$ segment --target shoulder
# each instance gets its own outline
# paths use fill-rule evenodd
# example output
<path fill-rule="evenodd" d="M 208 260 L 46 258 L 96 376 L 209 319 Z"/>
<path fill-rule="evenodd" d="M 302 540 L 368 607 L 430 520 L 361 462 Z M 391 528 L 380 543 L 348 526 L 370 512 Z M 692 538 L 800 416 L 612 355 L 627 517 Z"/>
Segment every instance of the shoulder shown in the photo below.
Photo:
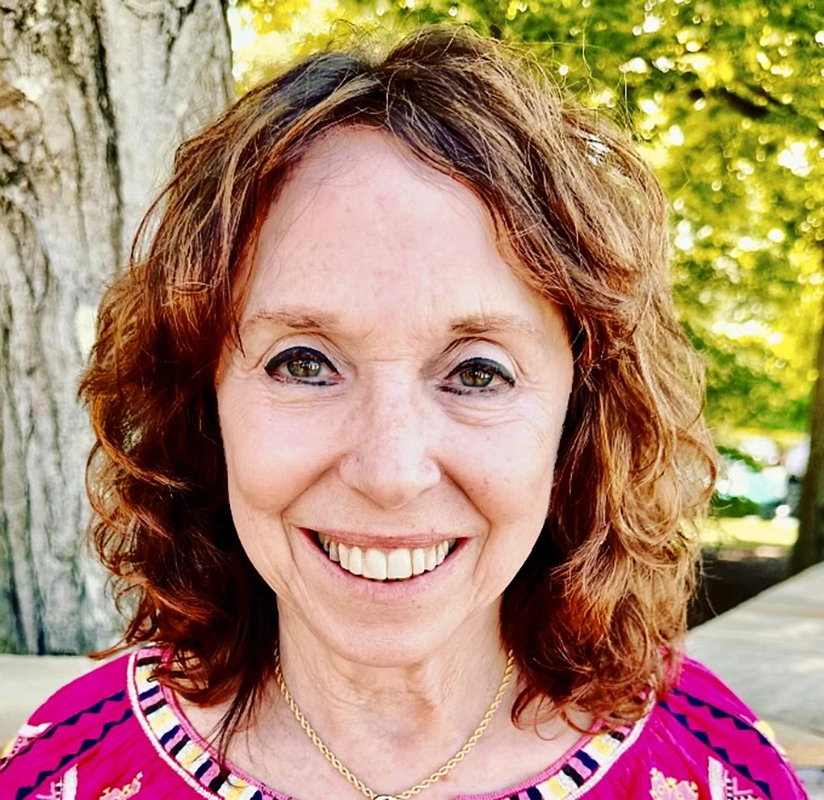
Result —
<path fill-rule="evenodd" d="M 94 726 L 101 719 L 111 720 L 125 715 L 129 709 L 127 682 L 128 655 L 123 655 L 99 666 L 66 684 L 49 697 L 29 718 L 21 727 L 16 736 L 3 754 L 0 769 L 4 769 L 19 756 L 34 749 L 44 749 L 44 744 L 69 736 L 88 735 L 90 726 Z"/>
<path fill-rule="evenodd" d="M 690 738 L 711 747 L 728 745 L 736 750 L 740 743 L 745 751 L 751 752 L 760 751 L 762 756 L 775 754 L 774 760 L 783 761 L 768 724 L 763 721 L 716 675 L 700 662 L 684 657 L 677 683 L 657 704 L 657 713 L 690 734 Z"/>
<path fill-rule="evenodd" d="M 680 787 L 684 797 L 717 800 L 746 796 L 754 800 L 801 799 L 807 796 L 798 778 L 772 738 L 770 727 L 756 716 L 739 697 L 705 666 L 689 658 L 684 658 L 676 685 L 655 706 L 645 723 L 645 730 L 639 738 L 635 757 L 644 759 L 649 786 L 648 793 L 653 798 L 671 797 L 672 787 Z"/>
<path fill-rule="evenodd" d="M 136 793 L 152 775 L 165 782 L 167 775 L 158 772 L 157 758 L 135 715 L 134 682 L 130 679 L 136 653 L 121 656 L 94 669 L 55 692 L 24 724 L 0 761 L 0 798 L 19 800 L 40 797 L 56 797 L 62 800 L 127 796 Z M 179 792 L 160 796 L 186 796 Z"/>
<path fill-rule="evenodd" d="M 124 654 L 108 662 L 101 664 L 59 688 L 30 716 L 23 730 L 33 727 L 53 727 L 57 723 L 73 724 L 68 720 L 74 720 L 75 725 L 82 722 L 83 717 L 93 715 L 92 707 L 102 706 L 108 704 L 116 704 L 126 698 L 127 688 L 127 674 L 129 655 Z"/>

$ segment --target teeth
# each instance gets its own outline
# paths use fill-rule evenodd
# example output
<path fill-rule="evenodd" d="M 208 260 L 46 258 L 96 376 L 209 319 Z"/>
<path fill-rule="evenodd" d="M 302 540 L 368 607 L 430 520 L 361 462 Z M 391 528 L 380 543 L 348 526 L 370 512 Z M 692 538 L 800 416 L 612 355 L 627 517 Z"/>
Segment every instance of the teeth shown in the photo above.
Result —
<path fill-rule="evenodd" d="M 412 561 L 411 552 L 407 549 L 396 549 L 389 552 L 387 556 L 387 577 L 390 579 L 405 579 L 412 576 Z"/>
<path fill-rule="evenodd" d="M 361 548 L 357 547 L 352 547 L 349 552 L 348 571 L 355 575 L 361 575 L 363 567 L 362 568 L 363 561 Z"/>
<path fill-rule="evenodd" d="M 363 576 L 375 580 L 386 580 L 388 576 L 388 565 L 386 555 L 381 551 L 374 549 L 369 549 L 365 552 L 363 567 Z"/>
<path fill-rule="evenodd" d="M 437 547 L 425 548 L 425 571 L 432 571 L 438 564 L 438 558 Z"/>
<path fill-rule="evenodd" d="M 412 549 L 400 548 L 384 551 L 372 548 L 364 550 L 356 546 L 349 546 L 336 542 L 324 534 L 318 534 L 318 539 L 322 548 L 333 562 L 339 562 L 342 568 L 353 574 L 377 581 L 394 580 L 404 580 L 434 569 L 442 563 L 456 543 L 456 539 L 450 539 L 429 547 Z"/>

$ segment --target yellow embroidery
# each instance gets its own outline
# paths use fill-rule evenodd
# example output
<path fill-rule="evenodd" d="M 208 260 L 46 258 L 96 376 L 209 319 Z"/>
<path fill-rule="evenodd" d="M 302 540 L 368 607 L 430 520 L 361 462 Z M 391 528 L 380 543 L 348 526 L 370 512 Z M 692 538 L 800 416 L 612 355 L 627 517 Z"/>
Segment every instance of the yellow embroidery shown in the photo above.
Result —
<path fill-rule="evenodd" d="M 698 788 L 695 782 L 687 782 L 686 780 L 676 781 L 676 779 L 671 777 L 666 777 L 658 770 L 652 767 L 651 774 L 651 784 L 650 795 L 653 800 L 699 800 Z"/>
<path fill-rule="evenodd" d="M 126 784 L 121 788 L 110 789 L 108 786 L 98 800 L 125 800 L 134 796 L 141 790 L 142 786 L 141 780 L 143 776 L 142 772 L 139 772 L 132 781 Z"/>
<path fill-rule="evenodd" d="M 227 800 L 242 800 L 244 792 L 249 788 L 249 784 L 245 782 L 240 782 L 236 785 L 230 785 L 224 784 L 219 793 L 221 797 Z M 240 780 L 236 778 L 233 780 Z"/>
<path fill-rule="evenodd" d="M 615 745 L 606 737 L 599 736 L 593 739 L 591 743 L 592 747 L 600 754 L 606 756 L 610 756 L 615 749 Z"/>
<path fill-rule="evenodd" d="M 758 720 L 753 723 L 753 727 L 767 739 L 782 756 L 786 756 L 785 752 L 778 742 L 774 731 L 771 725 L 764 720 Z"/>
<path fill-rule="evenodd" d="M 544 796 L 551 792 L 550 797 L 562 799 L 569 796 L 570 792 L 567 788 L 563 786 L 556 776 L 553 776 L 543 783 L 537 788 L 541 791 Z"/>

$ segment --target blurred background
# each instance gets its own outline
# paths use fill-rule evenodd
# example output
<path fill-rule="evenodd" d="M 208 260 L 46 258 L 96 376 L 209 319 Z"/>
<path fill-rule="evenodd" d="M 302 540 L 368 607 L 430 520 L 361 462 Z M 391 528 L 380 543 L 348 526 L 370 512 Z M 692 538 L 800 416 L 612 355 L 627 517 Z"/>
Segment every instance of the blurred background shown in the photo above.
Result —
<path fill-rule="evenodd" d="M 237 95 L 356 26 L 382 36 L 432 22 L 460 22 L 506 41 L 522 42 L 571 93 L 628 128 L 663 184 L 671 205 L 672 277 L 681 322 L 706 364 L 708 391 L 706 412 L 725 464 L 714 497 L 714 517 L 704 525 L 705 579 L 690 615 L 694 625 L 824 558 L 824 348 L 820 347 L 824 304 L 824 15 L 812 0 L 653 0 L 619 3 L 608 0 L 231 0 L 124 0 L 120 2 L 0 0 L 0 463 L 0 653 L 82 653 L 109 643 L 117 626 L 101 575 L 80 543 L 88 516 L 83 491 L 83 471 L 91 437 L 75 399 L 76 383 L 93 339 L 95 308 L 104 285 L 125 265 L 136 224 L 168 170 L 175 148 Z"/>

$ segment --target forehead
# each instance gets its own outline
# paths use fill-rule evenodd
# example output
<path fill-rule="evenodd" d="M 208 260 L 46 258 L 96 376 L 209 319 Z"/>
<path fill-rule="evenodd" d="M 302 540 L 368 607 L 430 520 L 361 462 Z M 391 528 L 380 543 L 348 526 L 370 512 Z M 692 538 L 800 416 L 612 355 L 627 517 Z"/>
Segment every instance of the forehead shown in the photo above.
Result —
<path fill-rule="evenodd" d="M 362 325 L 406 320 L 412 323 L 454 325 L 454 318 L 521 318 L 526 323 L 536 327 L 546 315 L 557 315 L 555 308 L 528 288 L 501 255 L 488 211 L 470 188 L 420 162 L 403 145 L 386 133 L 363 129 L 346 129 L 334 132 L 312 146 L 285 183 L 262 228 L 245 293 L 240 324 L 254 316 L 276 316 L 285 308 L 298 307 L 315 311 L 319 317 L 347 318 Z"/>

